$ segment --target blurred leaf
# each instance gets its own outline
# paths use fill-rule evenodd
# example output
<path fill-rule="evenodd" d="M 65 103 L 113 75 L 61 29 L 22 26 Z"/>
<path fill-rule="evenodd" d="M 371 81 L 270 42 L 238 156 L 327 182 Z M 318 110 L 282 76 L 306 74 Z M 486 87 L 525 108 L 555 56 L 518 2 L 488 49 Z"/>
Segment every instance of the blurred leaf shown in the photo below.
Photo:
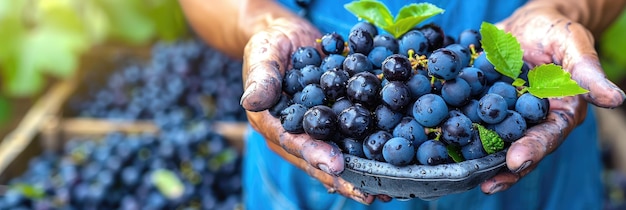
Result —
<path fill-rule="evenodd" d="M 626 41 L 623 37 L 626 30 L 626 10 L 624 10 L 620 16 L 615 20 L 615 22 L 605 30 L 600 40 L 599 52 L 604 71 L 609 79 L 613 81 L 618 81 L 622 79 L 626 76 L 626 53 L 624 53 L 624 49 L 626 49 Z"/>
<path fill-rule="evenodd" d="M 125 1 L 125 4 L 121 4 L 116 1 L 102 0 L 98 0 L 98 5 L 101 6 L 109 18 L 111 24 L 110 33 L 112 37 L 122 39 L 131 43 L 138 44 L 148 39 L 154 32 L 154 26 L 148 17 L 143 16 L 138 12 L 143 5 L 141 1 Z"/>
<path fill-rule="evenodd" d="M 174 172 L 164 169 L 158 169 L 152 173 L 151 181 L 162 194 L 166 197 L 170 199 L 175 199 L 179 198 L 183 195 L 185 186 L 179 178 Z"/>
<path fill-rule="evenodd" d="M 21 5 L 15 2 L 23 2 L 23 1 L 0 1 L 0 37 L 2 37 L 0 40 L 0 62 L 1 62 L 11 56 L 19 47 L 25 29 L 21 22 L 20 17 L 22 13 L 20 8 L 23 8 L 23 3 Z M 9 3 L 13 2 L 13 4 Z"/>
<path fill-rule="evenodd" d="M 34 13 L 29 13 L 29 15 L 33 15 L 37 25 L 40 26 L 55 28 L 59 30 L 65 30 L 74 32 L 79 33 L 84 31 L 84 26 L 83 21 L 85 20 L 81 18 L 79 9 L 76 1 L 70 0 L 38 0 L 36 6 L 35 4 L 36 9 Z"/>
<path fill-rule="evenodd" d="M 0 95 L 0 126 L 1 126 L 8 121 L 11 117 L 11 105 L 9 102 L 9 100 L 2 95 Z"/>
<path fill-rule="evenodd" d="M 91 1 L 85 1 L 84 8 L 83 6 L 84 12 L 88 17 L 84 18 L 85 32 L 91 41 L 95 43 L 99 43 L 107 38 L 111 25 L 108 17 L 104 10 Z"/>
<path fill-rule="evenodd" d="M 77 67 L 81 54 L 91 47 L 105 41 L 112 39 L 128 44 L 144 44 L 156 38 L 177 39 L 187 31 L 185 21 L 177 1 L 171 0 L 125 1 L 95 0 L 86 1 L 80 0 L 36 0 L 26 1 L 0 0 L 0 77 L 5 92 L 12 95 L 27 96 L 40 90 L 45 81 L 45 75 L 50 75 L 58 77 L 65 77 L 74 73 Z"/>
<path fill-rule="evenodd" d="M 187 26 L 180 6 L 177 1 L 167 0 L 161 0 L 159 1 L 153 1 L 154 4 L 152 6 L 140 7 L 145 9 L 145 15 L 151 18 L 155 23 L 156 31 L 160 38 L 167 40 L 173 40 L 183 35 L 185 31 Z"/>

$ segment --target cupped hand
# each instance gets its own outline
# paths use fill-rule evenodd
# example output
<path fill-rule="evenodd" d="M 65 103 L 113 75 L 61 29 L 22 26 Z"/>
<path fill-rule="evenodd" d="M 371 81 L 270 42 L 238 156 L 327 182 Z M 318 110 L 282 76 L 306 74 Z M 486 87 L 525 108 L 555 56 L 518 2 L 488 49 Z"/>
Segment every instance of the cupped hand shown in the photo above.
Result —
<path fill-rule="evenodd" d="M 535 168 L 544 157 L 557 149 L 570 132 L 585 119 L 588 103 L 605 108 L 612 108 L 620 106 L 624 101 L 626 97 L 623 91 L 606 78 L 598 59 L 594 46 L 594 37 L 584 26 L 569 19 L 553 8 L 545 7 L 523 7 L 517 11 L 510 17 L 496 25 L 501 28 L 513 34 L 519 41 L 524 51 L 524 59 L 533 66 L 549 63 L 555 63 L 560 65 L 571 74 L 572 78 L 582 87 L 590 91 L 584 95 L 550 99 L 550 111 L 545 121 L 528 129 L 525 136 L 514 142 L 507 151 L 506 163 L 510 171 L 501 173 L 481 184 L 481 190 L 486 193 L 491 194 L 507 189 Z"/>
<path fill-rule="evenodd" d="M 264 136 L 269 147 L 284 158 L 324 184 L 328 189 L 330 193 L 336 192 L 365 204 L 369 204 L 374 201 L 374 196 L 365 194 L 338 176 L 344 169 L 344 160 L 341 151 L 336 147 L 322 141 L 313 139 L 306 134 L 290 134 L 283 129 L 279 120 L 271 115 L 267 110 L 276 103 L 282 93 L 282 78 L 286 69 L 290 68 L 291 53 L 301 46 L 316 46 L 315 40 L 321 36 L 319 31 L 303 19 L 295 16 L 291 18 L 280 18 L 272 21 L 267 29 L 261 31 L 252 36 L 245 48 L 243 76 L 245 90 L 240 103 L 247 111 L 248 118 L 253 128 L 258 131 Z"/>

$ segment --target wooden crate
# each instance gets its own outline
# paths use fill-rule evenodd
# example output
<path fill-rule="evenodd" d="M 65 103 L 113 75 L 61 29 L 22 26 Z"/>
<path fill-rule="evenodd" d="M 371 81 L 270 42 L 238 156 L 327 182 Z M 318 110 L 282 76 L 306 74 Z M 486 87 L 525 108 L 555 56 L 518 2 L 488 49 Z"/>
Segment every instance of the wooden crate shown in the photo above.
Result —
<path fill-rule="evenodd" d="M 48 150 L 58 151 L 67 140 L 78 137 L 101 137 L 108 133 L 115 131 L 125 133 L 156 133 L 160 130 L 150 121 L 114 121 L 103 119 L 66 116 L 63 113 L 69 98 L 81 90 L 80 81 L 84 77 L 83 72 L 78 72 L 75 77 L 57 82 L 40 98 L 34 104 L 25 115 L 17 127 L 0 141 L 0 196 L 4 192 L 3 187 L 10 179 L 23 173 L 27 167 L 29 159 L 38 155 L 43 151 Z M 243 148 L 243 135 L 248 126 L 244 123 L 214 122 L 215 131 L 221 134 L 234 146 L 242 152 Z M 102 58 L 108 58 L 112 56 L 102 56 L 102 51 L 85 60 L 94 65 L 100 65 L 99 63 L 111 63 L 111 61 Z M 127 50 L 123 49 L 107 49 L 114 51 L 107 54 L 115 54 L 120 50 Z M 146 53 L 145 50 L 138 53 Z"/>

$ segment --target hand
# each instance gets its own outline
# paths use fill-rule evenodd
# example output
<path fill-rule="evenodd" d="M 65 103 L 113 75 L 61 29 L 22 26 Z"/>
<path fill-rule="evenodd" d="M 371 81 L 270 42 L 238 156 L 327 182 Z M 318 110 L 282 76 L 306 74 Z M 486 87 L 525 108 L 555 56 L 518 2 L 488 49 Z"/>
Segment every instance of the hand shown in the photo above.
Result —
<path fill-rule="evenodd" d="M 266 110 L 276 103 L 282 91 L 282 77 L 286 69 L 290 68 L 290 60 L 292 52 L 301 46 L 316 46 L 315 39 L 321 37 L 317 29 L 301 18 L 295 17 L 277 19 L 270 24 L 268 28 L 253 35 L 245 48 L 244 55 L 244 85 L 245 91 L 242 97 L 241 104 L 247 111 L 248 118 L 253 128 L 262 133 L 271 149 L 296 166 L 304 170 L 310 175 L 323 183 L 331 193 L 337 192 L 362 203 L 368 204 L 374 201 L 374 196 L 365 194 L 338 176 L 344 169 L 344 160 L 341 151 L 336 147 L 319 140 L 315 140 L 305 134 L 290 134 L 283 129 L 279 120 L 271 115 Z"/>
<path fill-rule="evenodd" d="M 481 190 L 486 193 L 491 194 L 507 189 L 535 168 L 542 158 L 554 151 L 563 141 L 571 131 L 585 119 L 588 102 L 599 107 L 612 108 L 620 106 L 626 98 L 623 91 L 606 78 L 600 65 L 594 46 L 594 37 L 584 26 L 571 20 L 554 8 L 545 7 L 523 6 L 510 17 L 497 25 L 501 28 L 510 32 L 518 39 L 524 51 L 524 59 L 532 65 L 538 65 L 548 63 L 554 63 L 562 65 L 565 70 L 571 73 L 573 79 L 590 92 L 583 95 L 550 100 L 550 111 L 545 122 L 528 129 L 525 136 L 513 143 L 508 150 L 506 158 L 510 172 L 501 173 L 481 184 Z"/>

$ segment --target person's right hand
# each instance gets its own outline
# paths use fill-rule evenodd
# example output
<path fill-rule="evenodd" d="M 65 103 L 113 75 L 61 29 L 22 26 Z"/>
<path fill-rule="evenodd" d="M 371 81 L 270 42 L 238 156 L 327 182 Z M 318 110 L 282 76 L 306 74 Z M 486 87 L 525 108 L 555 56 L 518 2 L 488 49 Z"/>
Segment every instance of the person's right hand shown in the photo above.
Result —
<path fill-rule="evenodd" d="M 210 45 L 235 58 L 243 58 L 243 78 L 245 91 L 241 99 L 241 104 L 247 111 L 247 115 L 252 127 L 263 135 L 269 148 L 325 185 L 330 193 L 338 193 L 362 203 L 369 204 L 375 200 L 375 196 L 366 194 L 338 176 L 344 169 L 344 158 L 338 148 L 322 141 L 316 140 L 305 134 L 290 134 L 283 129 L 279 119 L 272 116 L 267 110 L 276 103 L 282 91 L 282 78 L 286 69 L 290 68 L 291 54 L 300 46 L 316 46 L 316 39 L 321 37 L 320 32 L 307 21 L 301 18 L 272 0 L 250 0 L 246 1 L 234 0 L 208 1 L 204 0 L 179 0 L 186 17 L 195 32 L 199 35 Z M 381 195 L 376 197 L 384 201 L 391 200 L 388 196 Z"/>
<path fill-rule="evenodd" d="M 282 78 L 286 69 L 290 68 L 291 53 L 300 46 L 316 46 L 315 40 L 321 36 L 317 29 L 305 20 L 295 16 L 287 18 L 280 18 L 272 21 L 268 28 L 253 35 L 244 50 L 244 93 L 241 100 L 241 104 L 247 111 L 248 118 L 253 128 L 262 133 L 271 149 L 293 164 L 304 170 L 310 175 L 323 183 L 332 192 L 337 192 L 362 203 L 368 204 L 374 201 L 374 196 L 365 194 L 338 176 L 344 169 L 344 160 L 341 151 L 336 147 L 322 141 L 313 139 L 306 134 L 290 134 L 283 129 L 279 120 L 271 115 L 266 111 L 276 103 L 282 93 Z"/>

